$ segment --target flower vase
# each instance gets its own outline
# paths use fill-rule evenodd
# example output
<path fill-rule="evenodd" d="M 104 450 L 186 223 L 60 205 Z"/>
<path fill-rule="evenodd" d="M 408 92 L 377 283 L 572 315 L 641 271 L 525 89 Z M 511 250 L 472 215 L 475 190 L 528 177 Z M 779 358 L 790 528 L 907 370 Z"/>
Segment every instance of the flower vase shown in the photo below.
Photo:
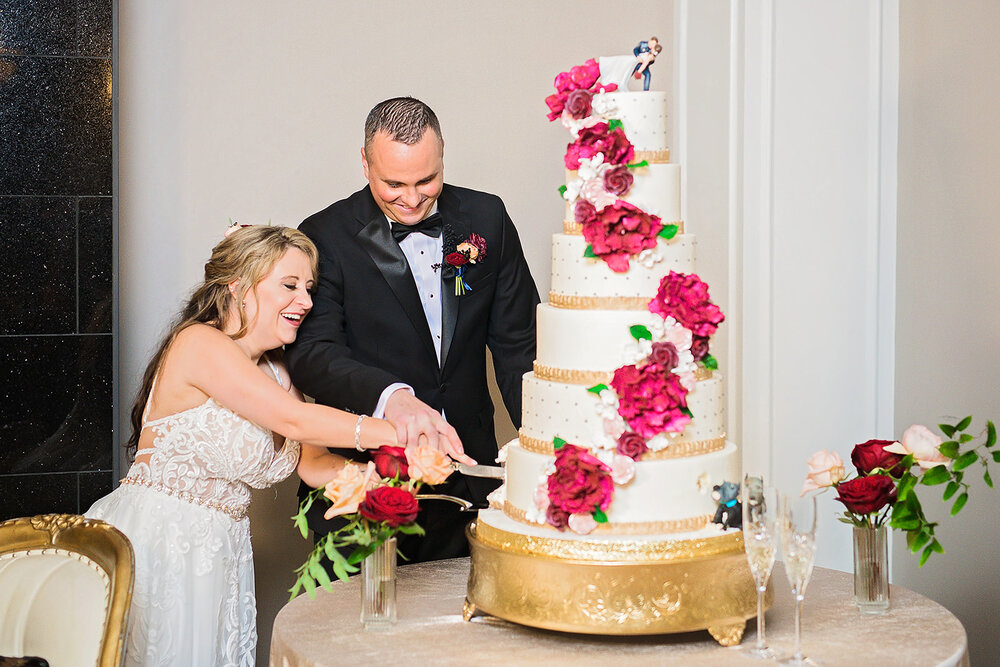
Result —
<path fill-rule="evenodd" d="M 887 530 L 885 526 L 873 527 L 862 527 L 854 526 L 853 531 L 854 587 L 856 604 L 862 614 L 876 615 L 885 613 L 889 609 L 888 550 Z"/>
<path fill-rule="evenodd" d="M 364 559 L 361 564 L 361 622 L 366 630 L 387 629 L 397 621 L 396 588 L 397 554 L 397 542 L 395 536 L 378 545 L 373 553 Z"/>

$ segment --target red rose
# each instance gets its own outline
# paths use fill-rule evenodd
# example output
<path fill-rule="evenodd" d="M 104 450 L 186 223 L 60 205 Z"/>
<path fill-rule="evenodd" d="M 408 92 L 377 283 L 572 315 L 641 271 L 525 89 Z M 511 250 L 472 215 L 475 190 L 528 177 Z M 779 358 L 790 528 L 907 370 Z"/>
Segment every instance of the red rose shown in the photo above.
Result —
<path fill-rule="evenodd" d="M 450 265 L 456 267 L 460 267 L 468 263 L 469 259 L 465 254 L 458 252 L 452 252 L 445 257 L 445 262 Z"/>
<path fill-rule="evenodd" d="M 694 360 L 699 361 L 705 358 L 709 352 L 709 336 L 693 336 L 691 350 Z"/>
<path fill-rule="evenodd" d="M 859 477 L 846 482 L 842 482 L 836 487 L 838 495 L 836 500 L 843 503 L 850 512 L 859 515 L 867 515 L 878 511 L 896 500 L 896 490 L 894 482 L 890 477 L 883 475 L 872 475 L 864 477 Z"/>
<path fill-rule="evenodd" d="M 720 309 L 710 299 L 707 286 L 696 274 L 685 274 L 672 271 L 662 278 L 656 297 L 649 304 L 649 311 L 662 317 L 672 317 L 696 336 L 709 336 L 715 332 L 719 323 L 725 319 Z"/>
<path fill-rule="evenodd" d="M 630 365 L 617 369 L 610 384 L 619 397 L 619 414 L 634 431 L 644 438 L 650 438 L 662 432 L 681 432 L 691 420 L 686 411 L 686 399 L 687 391 L 681 383 L 679 376 L 654 363 L 638 367 Z"/>
<path fill-rule="evenodd" d="M 616 452 L 621 455 L 629 457 L 635 461 L 639 461 L 644 453 L 649 449 L 644 438 L 635 432 L 627 431 L 618 438 Z"/>
<path fill-rule="evenodd" d="M 409 479 L 408 474 L 408 466 L 404 447 L 399 447 L 383 445 L 372 453 L 372 458 L 375 464 L 377 473 L 382 477 L 391 478 L 398 476 L 400 480 L 405 481 Z"/>
<path fill-rule="evenodd" d="M 588 90 L 578 89 L 570 92 L 567 96 L 565 104 L 565 108 L 574 119 L 583 119 L 590 115 L 592 95 Z"/>
<path fill-rule="evenodd" d="M 597 213 L 596 207 L 590 202 L 585 199 L 579 199 L 575 205 L 574 210 L 574 219 L 577 224 L 585 224 L 593 218 Z"/>
<path fill-rule="evenodd" d="M 894 441 L 886 440 L 872 439 L 854 446 L 851 455 L 851 460 L 861 475 L 867 475 L 876 468 L 881 468 L 894 477 L 901 477 L 903 470 L 898 467 L 904 456 L 885 451 L 884 447 L 894 444 Z"/>
<path fill-rule="evenodd" d="M 567 146 L 564 162 L 567 169 L 577 170 L 581 159 L 588 159 L 601 152 L 604 156 L 604 164 L 621 165 L 626 164 L 634 158 L 634 149 L 621 128 L 610 130 L 607 122 L 600 122 L 580 130 L 577 140 Z"/>
<path fill-rule="evenodd" d="M 649 358 L 652 362 L 661 366 L 667 371 L 671 370 L 677 366 L 679 362 L 679 355 L 675 345 L 669 342 L 658 342 L 652 344 L 652 350 Z"/>
<path fill-rule="evenodd" d="M 555 506 L 550 504 L 546 511 L 546 519 L 549 524 L 562 531 L 567 527 L 568 523 L 569 513 Z"/>
<path fill-rule="evenodd" d="M 372 521 L 385 522 L 390 528 L 413 523 L 416 519 L 419 509 L 418 503 L 413 494 L 403 488 L 388 486 L 383 486 L 368 491 L 358 509 L 362 516 Z"/>
<path fill-rule="evenodd" d="M 603 185 L 606 191 L 614 195 L 625 195 L 630 189 L 634 181 L 634 177 L 629 169 L 622 165 L 605 171 L 603 175 Z"/>
<path fill-rule="evenodd" d="M 585 449 L 574 445 L 566 444 L 557 450 L 555 463 L 556 471 L 548 477 L 547 488 L 550 505 L 571 514 L 581 512 L 591 513 L 597 508 L 604 510 L 610 503 L 613 490 L 613 482 L 610 469 Z"/>
<path fill-rule="evenodd" d="M 575 211 L 576 219 L 582 226 L 582 233 L 585 239 L 589 243 L 594 254 L 603 259 L 613 271 L 620 273 L 627 271 L 629 267 L 629 258 L 647 249 L 655 248 L 662 225 L 660 218 L 649 214 L 623 200 L 618 200 L 598 212 L 592 205 L 582 206 L 578 203 Z"/>

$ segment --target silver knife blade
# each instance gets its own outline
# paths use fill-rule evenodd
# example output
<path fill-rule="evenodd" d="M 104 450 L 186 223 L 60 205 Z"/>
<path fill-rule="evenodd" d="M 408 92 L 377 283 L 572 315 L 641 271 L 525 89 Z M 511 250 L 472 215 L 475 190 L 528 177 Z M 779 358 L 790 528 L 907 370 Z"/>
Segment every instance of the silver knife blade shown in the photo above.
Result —
<path fill-rule="evenodd" d="M 469 465 L 459 462 L 453 461 L 451 467 L 462 474 L 470 476 L 497 479 L 504 479 L 504 468 L 499 466 L 475 465 Z"/>

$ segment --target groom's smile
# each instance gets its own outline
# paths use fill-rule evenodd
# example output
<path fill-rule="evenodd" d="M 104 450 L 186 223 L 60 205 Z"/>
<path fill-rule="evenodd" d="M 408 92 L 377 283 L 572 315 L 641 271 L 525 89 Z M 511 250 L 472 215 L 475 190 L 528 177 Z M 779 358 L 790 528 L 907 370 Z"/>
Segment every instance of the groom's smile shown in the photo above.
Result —
<path fill-rule="evenodd" d="M 384 214 L 391 220 L 404 224 L 412 225 L 423 220 L 432 210 L 443 186 L 443 143 L 432 130 L 427 129 L 419 141 L 409 144 L 394 140 L 385 132 L 376 132 L 366 150 L 362 148 L 362 162 L 365 175 L 368 180 L 373 198 Z"/>

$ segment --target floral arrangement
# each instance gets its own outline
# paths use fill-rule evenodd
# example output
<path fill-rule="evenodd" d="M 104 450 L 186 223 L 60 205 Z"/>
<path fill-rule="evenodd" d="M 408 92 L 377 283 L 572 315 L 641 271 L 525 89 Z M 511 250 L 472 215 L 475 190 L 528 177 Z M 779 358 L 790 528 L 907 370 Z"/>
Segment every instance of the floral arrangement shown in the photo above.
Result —
<path fill-rule="evenodd" d="M 560 188 L 561 195 L 574 206 L 575 221 L 580 224 L 587 243 L 584 256 L 603 259 L 614 272 L 628 271 L 630 257 L 636 257 L 649 268 L 660 258 L 655 252 L 657 237 L 672 239 L 678 231 L 678 225 L 663 225 L 659 217 L 643 211 L 620 199 L 628 194 L 635 180 L 631 170 L 649 166 L 646 161 L 634 163 L 635 151 L 617 114 L 617 110 L 604 94 L 618 89 L 616 84 L 605 86 L 599 83 L 600 73 L 599 65 L 593 59 L 558 75 L 555 80 L 556 93 L 546 98 L 550 122 L 559 117 L 574 139 L 567 147 L 563 162 L 568 170 L 577 172 L 577 177 Z"/>
<path fill-rule="evenodd" d="M 709 353 L 709 337 L 716 332 L 718 325 L 726 319 L 718 306 L 711 302 L 707 285 L 696 274 L 683 274 L 672 271 L 661 280 L 657 294 L 649 304 L 649 311 L 666 319 L 671 317 L 691 332 L 693 337 L 691 348 L 695 360 L 708 369 L 717 369 L 717 362 Z"/>
<path fill-rule="evenodd" d="M 313 490 L 301 503 L 298 512 L 292 519 L 304 539 L 309 535 L 306 514 L 317 499 L 322 498 L 330 505 L 324 515 L 325 520 L 340 516 L 348 518 L 347 525 L 320 538 L 304 564 L 295 570 L 298 579 L 290 590 L 292 599 L 303 589 L 313 598 L 317 585 L 329 589 L 332 581 L 322 564 L 324 555 L 331 561 L 334 576 L 345 581 L 349 574 L 359 572 L 358 564 L 379 546 L 397 533 L 423 535 L 425 531 L 415 522 L 419 511 L 418 492 L 423 484 L 441 484 L 452 472 L 451 460 L 439 450 L 426 446 L 410 448 L 383 446 L 373 452 L 372 460 L 364 467 L 348 463 L 325 487 Z M 354 548 L 347 557 L 339 549 Z"/>
<path fill-rule="evenodd" d="M 935 534 L 936 522 L 931 522 L 925 515 L 917 493 L 919 487 L 945 485 L 942 501 L 953 501 L 950 514 L 957 515 L 968 501 L 969 484 L 964 479 L 969 467 L 981 463 L 985 485 L 994 488 L 989 471 L 989 454 L 994 462 L 1000 462 L 1000 449 L 992 450 L 997 441 L 995 425 L 987 421 L 984 440 L 980 444 L 969 446 L 977 437 L 966 432 L 973 418 L 969 416 L 953 424 L 939 424 L 939 429 L 949 439 L 945 441 L 923 425 L 913 425 L 905 431 L 900 441 L 872 439 L 854 446 L 850 457 L 857 473 L 852 477 L 847 476 L 843 462 L 837 452 L 819 451 L 808 460 L 809 471 L 801 495 L 832 487 L 837 493 L 836 500 L 844 505 L 845 511 L 840 521 L 860 527 L 876 528 L 887 524 L 906 533 L 908 546 L 913 554 L 922 550 L 919 563 L 921 568 L 933 553 L 945 553 Z"/>
<path fill-rule="evenodd" d="M 626 456 L 612 455 L 610 463 L 606 463 L 585 448 L 571 444 L 559 438 L 555 438 L 553 443 L 556 454 L 554 461 L 543 475 L 534 495 L 536 514 L 530 518 L 539 523 L 547 523 L 561 531 L 569 529 L 578 534 L 590 534 L 599 524 L 608 522 L 606 511 L 612 500 L 615 484 L 627 484 L 634 476 L 635 469 L 633 460 Z"/>

